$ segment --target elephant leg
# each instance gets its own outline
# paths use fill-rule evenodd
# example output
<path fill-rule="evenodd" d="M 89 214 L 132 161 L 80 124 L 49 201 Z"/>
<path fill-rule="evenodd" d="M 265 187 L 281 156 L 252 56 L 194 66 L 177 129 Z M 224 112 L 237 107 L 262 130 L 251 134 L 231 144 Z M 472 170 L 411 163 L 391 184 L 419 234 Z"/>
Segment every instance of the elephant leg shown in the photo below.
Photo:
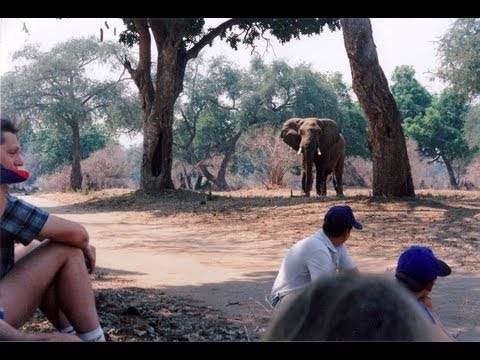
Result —
<path fill-rule="evenodd" d="M 316 191 L 318 196 L 325 196 L 327 195 L 326 186 L 326 181 L 327 177 L 324 171 L 321 167 L 317 167 L 316 178 Z"/>
<path fill-rule="evenodd" d="M 317 180 L 316 190 L 317 194 L 317 195 L 321 196 L 325 196 L 327 195 L 326 190 L 326 180 Z"/>
<path fill-rule="evenodd" d="M 302 166 L 302 188 L 306 197 L 309 197 L 312 186 L 312 162 L 307 160 L 303 157 Z"/>
<path fill-rule="evenodd" d="M 344 161 L 344 157 L 342 156 L 339 160 L 335 168 L 334 174 L 335 173 L 336 184 L 335 188 L 337 196 L 343 196 L 343 177 Z"/>
<path fill-rule="evenodd" d="M 302 170 L 302 189 L 305 195 L 306 196 L 310 196 L 310 192 L 307 187 L 307 177 L 306 172 Z"/>
<path fill-rule="evenodd" d="M 327 195 L 326 190 L 326 180 L 319 179 L 318 181 L 317 179 L 316 189 L 317 195 L 320 196 L 325 196 Z"/>

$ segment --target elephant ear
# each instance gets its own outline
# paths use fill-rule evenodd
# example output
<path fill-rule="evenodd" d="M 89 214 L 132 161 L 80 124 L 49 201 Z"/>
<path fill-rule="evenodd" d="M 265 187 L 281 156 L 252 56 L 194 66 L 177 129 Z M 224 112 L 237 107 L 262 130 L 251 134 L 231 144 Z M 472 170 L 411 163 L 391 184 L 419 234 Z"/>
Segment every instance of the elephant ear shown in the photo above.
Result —
<path fill-rule="evenodd" d="M 286 121 L 283 126 L 280 136 L 284 142 L 297 152 L 300 146 L 301 138 L 298 132 L 299 124 L 300 126 L 301 119 L 297 118 L 293 118 Z"/>
<path fill-rule="evenodd" d="M 323 141 L 326 146 L 331 146 L 339 141 L 340 141 L 340 136 L 341 132 L 340 128 L 334 120 L 328 119 L 324 118 L 326 119 L 317 119 L 318 124 L 322 130 L 322 137 Z"/>

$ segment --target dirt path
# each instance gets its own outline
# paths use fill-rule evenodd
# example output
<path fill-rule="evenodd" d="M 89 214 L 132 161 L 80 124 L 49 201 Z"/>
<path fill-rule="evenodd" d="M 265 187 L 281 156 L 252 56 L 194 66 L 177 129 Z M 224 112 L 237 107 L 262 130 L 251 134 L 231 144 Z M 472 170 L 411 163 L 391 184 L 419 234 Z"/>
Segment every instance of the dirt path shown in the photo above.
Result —
<path fill-rule="evenodd" d="M 74 211 L 69 207 L 45 198 L 29 196 L 25 200 L 45 208 L 50 212 L 83 223 L 89 231 L 92 244 L 96 246 L 98 271 L 112 271 L 134 286 L 163 289 L 167 294 L 188 298 L 193 302 L 220 310 L 227 317 L 245 325 L 250 332 L 262 333 L 272 313 L 267 298 L 283 255 L 289 246 L 287 242 L 280 243 L 257 241 L 255 232 L 247 233 L 226 232 L 219 229 L 202 230 L 170 223 L 166 224 L 152 223 L 139 218 L 142 214 L 122 211 L 94 213 Z M 433 296 L 439 315 L 450 332 L 460 341 L 480 341 L 480 273 L 468 271 L 455 271 L 452 275 L 438 281 Z M 381 257 L 352 245 L 352 254 L 363 272 L 381 273 L 392 277 L 396 257 L 390 256 Z"/>

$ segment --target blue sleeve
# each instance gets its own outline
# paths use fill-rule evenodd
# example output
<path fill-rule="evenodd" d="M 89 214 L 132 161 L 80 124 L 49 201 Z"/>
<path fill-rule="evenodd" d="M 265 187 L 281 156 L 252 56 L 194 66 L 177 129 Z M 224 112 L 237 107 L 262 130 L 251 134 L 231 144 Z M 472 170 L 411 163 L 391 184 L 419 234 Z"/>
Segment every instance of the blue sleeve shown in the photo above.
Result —
<path fill-rule="evenodd" d="M 44 210 L 17 198 L 7 194 L 7 202 L 1 223 L 2 233 L 6 233 L 13 237 L 16 242 L 20 242 L 25 245 L 28 245 L 39 233 L 48 219 L 49 213 Z"/>

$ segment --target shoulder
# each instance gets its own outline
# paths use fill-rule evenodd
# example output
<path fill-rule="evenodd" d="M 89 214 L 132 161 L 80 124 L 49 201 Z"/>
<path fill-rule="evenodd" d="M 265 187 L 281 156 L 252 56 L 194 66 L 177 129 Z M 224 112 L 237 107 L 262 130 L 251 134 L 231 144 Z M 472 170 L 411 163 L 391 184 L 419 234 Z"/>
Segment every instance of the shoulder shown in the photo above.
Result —
<path fill-rule="evenodd" d="M 324 231 L 319 231 L 315 233 L 306 238 L 301 241 L 304 245 L 305 246 L 317 248 L 327 249 L 328 248 L 327 243 L 328 239 L 323 232 Z"/>
<path fill-rule="evenodd" d="M 13 209 L 17 207 L 33 209 L 36 209 L 37 207 L 8 193 L 6 194 L 7 204 L 7 209 Z"/>
<path fill-rule="evenodd" d="M 9 193 L 5 193 L 7 194 L 5 195 L 8 202 L 12 202 L 20 200 L 18 198 L 14 196 Z"/>
<path fill-rule="evenodd" d="M 33 215 L 33 216 L 48 217 L 49 213 L 46 211 L 19 198 L 7 193 L 6 195 L 7 203 L 5 208 L 4 217 L 17 217 L 26 219 Z"/>
<path fill-rule="evenodd" d="M 304 246 L 305 250 L 308 254 L 309 257 L 317 258 L 322 257 L 331 258 L 331 254 L 333 250 L 329 248 L 328 242 L 324 240 L 321 234 L 317 233 L 310 237 Z"/>

